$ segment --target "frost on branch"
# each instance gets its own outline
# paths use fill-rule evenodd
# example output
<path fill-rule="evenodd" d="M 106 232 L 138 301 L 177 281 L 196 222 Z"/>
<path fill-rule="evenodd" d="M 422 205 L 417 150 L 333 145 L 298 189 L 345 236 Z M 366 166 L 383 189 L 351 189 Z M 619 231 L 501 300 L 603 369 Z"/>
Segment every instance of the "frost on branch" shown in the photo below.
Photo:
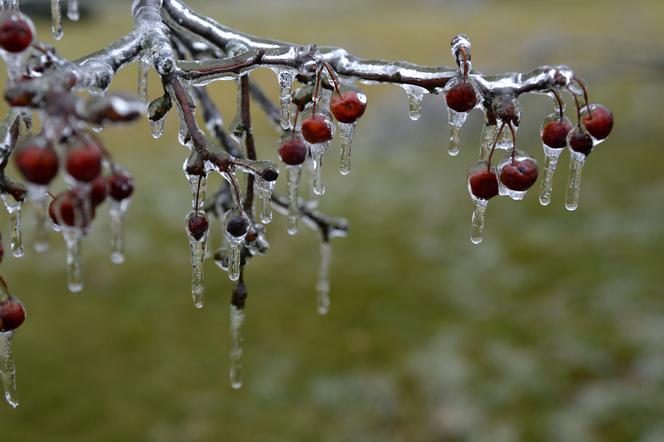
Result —
<path fill-rule="evenodd" d="M 455 157 L 463 146 L 461 131 L 470 111 L 482 112 L 485 124 L 479 139 L 479 160 L 470 167 L 466 184 L 473 203 L 471 241 L 476 244 L 482 241 L 488 201 L 498 195 L 521 201 L 540 176 L 539 162 L 522 148 L 529 145 L 516 138 L 523 111 L 518 99 L 525 93 L 539 93 L 553 100 L 553 112 L 544 119 L 540 133 L 544 151 L 543 176 L 540 192 L 541 205 L 549 205 L 557 160 L 566 148 L 573 157 L 565 204 L 570 211 L 578 207 L 582 169 L 590 153 L 610 134 L 614 119 L 607 107 L 590 103 L 585 83 L 567 66 L 544 66 L 529 72 L 486 76 L 473 69 L 471 39 L 459 34 L 450 41 L 455 67 L 427 67 L 410 63 L 361 59 L 340 48 L 289 44 L 240 33 L 191 10 L 182 0 L 134 0 L 131 9 L 135 29 L 101 50 L 75 61 L 62 58 L 53 47 L 38 40 L 31 20 L 19 11 L 17 1 L 1 1 L 0 52 L 7 66 L 8 80 L 3 97 L 12 107 L 0 126 L 0 188 L 2 200 L 12 219 L 11 251 L 16 258 L 22 256 L 21 209 L 27 199 L 34 207 L 37 229 L 35 249 L 42 252 L 48 245 L 48 229 L 62 233 L 66 244 L 69 290 L 82 291 L 85 280 L 80 260 L 81 247 L 98 210 L 107 200 L 111 217 L 110 260 L 118 265 L 124 261 L 124 221 L 135 187 L 130 171 L 115 162 L 111 152 L 93 132 L 105 126 L 130 122 L 146 114 L 155 138 L 162 136 L 165 116 L 174 108 L 179 120 L 178 142 L 186 149 L 183 171 L 191 192 L 191 209 L 183 215 L 192 268 L 191 294 L 196 308 L 204 306 L 204 265 L 212 219 L 217 218 L 224 244 L 209 254 L 234 284 L 231 301 L 231 385 L 238 389 L 242 383 L 242 330 L 246 317 L 248 263 L 269 251 L 265 226 L 272 220 L 272 208 L 287 217 L 287 232 L 294 236 L 302 223 L 317 232 L 320 239 L 320 266 L 312 284 L 312 301 L 321 315 L 330 311 L 330 268 L 333 238 L 347 235 L 347 221 L 317 212 L 315 199 L 326 191 L 322 173 L 336 133 L 340 137 L 339 170 L 343 176 L 351 172 L 352 142 L 368 103 L 361 86 L 379 83 L 394 84 L 407 92 L 409 117 L 419 119 L 425 94 L 439 95 L 447 110 L 450 133 L 447 151 Z M 8 403 L 16 405 L 13 364 L 8 340 L 24 318 L 23 306 L 4 289 L 0 298 L 0 363 Z M 237 113 L 228 126 L 205 86 L 224 79 L 237 83 Z M 266 160 L 260 159 L 253 132 L 251 103 L 257 104 L 278 131 Z M 137 96 L 106 92 L 118 70 L 135 61 L 138 67 Z M 279 92 L 275 102 L 250 80 L 252 72 L 262 67 L 274 71 Z M 57 39 L 62 36 L 62 1 L 52 0 L 53 30 Z M 151 68 L 160 76 L 162 89 L 158 96 L 148 97 L 148 73 Z M 5 176 L 5 168 L 12 156 L 25 184 Z M 220 174 L 224 183 L 214 193 L 207 190 L 209 174 Z M 573 98 L 575 125 L 565 114 L 564 92 Z M 78 1 L 66 1 L 68 19 L 78 19 Z M 65 189 L 54 189 L 51 184 L 58 173 L 65 174 Z M 279 176 L 285 177 L 286 197 L 274 192 Z M 31 134 L 33 116 L 40 118 L 40 133 Z M 197 121 L 198 112 L 206 123 L 202 128 Z"/>

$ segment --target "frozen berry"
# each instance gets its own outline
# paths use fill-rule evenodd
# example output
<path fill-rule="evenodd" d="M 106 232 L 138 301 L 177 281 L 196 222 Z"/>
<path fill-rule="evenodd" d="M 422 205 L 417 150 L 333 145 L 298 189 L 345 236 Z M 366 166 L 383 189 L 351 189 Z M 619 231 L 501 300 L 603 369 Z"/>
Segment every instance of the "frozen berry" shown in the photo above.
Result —
<path fill-rule="evenodd" d="M 589 134 L 584 131 L 581 127 L 577 125 L 568 135 L 568 139 L 567 141 L 570 149 L 576 152 L 582 153 L 587 156 L 592 150 L 594 146 L 593 140 Z"/>
<path fill-rule="evenodd" d="M 200 240 L 205 234 L 208 230 L 209 226 L 209 222 L 207 216 L 203 213 L 192 213 L 187 219 L 187 228 L 192 237 L 196 240 Z"/>
<path fill-rule="evenodd" d="M 365 112 L 367 104 L 367 99 L 365 94 L 352 91 L 348 91 L 338 95 L 333 95 L 330 101 L 330 110 L 338 122 L 342 123 L 351 124 L 357 121 Z"/>
<path fill-rule="evenodd" d="M 572 124 L 567 117 L 560 118 L 556 113 L 553 118 L 547 119 L 542 127 L 541 138 L 545 145 L 553 149 L 559 149 L 564 148 L 567 144 L 567 136 L 572 128 Z"/>
<path fill-rule="evenodd" d="M 477 198 L 484 200 L 488 200 L 498 195 L 498 181 L 494 169 L 490 170 L 485 166 L 472 171 L 469 176 L 469 188 L 472 195 Z"/>
<path fill-rule="evenodd" d="M 303 121 L 302 124 L 301 130 L 305 140 L 312 144 L 316 144 L 330 141 L 333 137 L 333 129 L 332 124 L 329 118 L 323 114 L 317 113 Z"/>
<path fill-rule="evenodd" d="M 10 53 L 18 53 L 23 51 L 31 45 L 34 33 L 34 28 L 29 18 L 21 13 L 10 13 L 3 15 L 0 19 L 0 47 Z"/>
<path fill-rule="evenodd" d="M 102 167 L 102 151 L 92 137 L 86 137 L 77 141 L 68 151 L 66 163 L 66 169 L 69 175 L 75 179 L 82 182 L 91 182 L 101 173 Z"/>
<path fill-rule="evenodd" d="M 108 188 L 106 179 L 101 174 L 91 183 L 90 196 L 91 202 L 94 207 L 101 205 L 105 200 L 107 196 L 108 192 Z"/>
<path fill-rule="evenodd" d="M 606 139 L 612 130 L 614 121 L 612 113 L 606 106 L 599 104 L 593 104 L 583 109 L 581 116 L 581 122 L 590 135 L 599 140 Z"/>
<path fill-rule="evenodd" d="M 463 113 L 471 110 L 477 105 L 477 94 L 471 83 L 466 80 L 462 80 L 455 84 L 447 90 L 445 97 L 447 105 L 449 108 L 457 112 Z"/>
<path fill-rule="evenodd" d="M 24 140 L 18 148 L 16 153 L 15 160 L 18 169 L 28 182 L 39 185 L 48 185 L 57 174 L 59 166 L 59 161 L 57 153 L 47 141 L 41 137 L 31 137 Z"/>
<path fill-rule="evenodd" d="M 307 153 L 307 147 L 301 140 L 297 139 L 288 139 L 279 149 L 279 154 L 281 159 L 285 164 L 293 166 L 297 165 L 301 165 L 306 159 Z"/>
<path fill-rule="evenodd" d="M 277 180 L 279 175 L 279 173 L 278 169 L 272 166 L 267 166 L 260 174 L 261 178 L 268 182 L 273 182 Z"/>
<path fill-rule="evenodd" d="M 88 226 L 94 216 L 94 209 L 89 203 L 87 208 L 82 198 L 79 198 L 76 192 L 72 190 L 68 190 L 57 195 L 51 202 L 48 210 L 50 218 L 55 225 L 64 225 L 70 227 L 75 227 L 84 228 Z"/>
<path fill-rule="evenodd" d="M 26 317 L 25 309 L 22 303 L 16 298 L 11 296 L 0 303 L 0 332 L 8 332 L 16 329 L 23 324 Z"/>
<path fill-rule="evenodd" d="M 531 159 L 527 158 L 525 159 L 518 159 L 511 161 L 500 169 L 500 180 L 504 186 L 513 191 L 523 192 L 529 189 L 537 180 L 539 172 L 537 163 Z"/>
<path fill-rule="evenodd" d="M 245 216 L 241 215 L 233 215 L 228 218 L 226 225 L 226 231 L 232 236 L 236 238 L 240 238 L 244 237 L 247 233 L 249 228 L 249 221 Z"/>
<path fill-rule="evenodd" d="M 134 188 L 134 182 L 132 177 L 128 174 L 121 172 L 117 172 L 108 177 L 107 183 L 108 183 L 109 194 L 113 200 L 120 201 L 128 198 L 132 195 Z"/>

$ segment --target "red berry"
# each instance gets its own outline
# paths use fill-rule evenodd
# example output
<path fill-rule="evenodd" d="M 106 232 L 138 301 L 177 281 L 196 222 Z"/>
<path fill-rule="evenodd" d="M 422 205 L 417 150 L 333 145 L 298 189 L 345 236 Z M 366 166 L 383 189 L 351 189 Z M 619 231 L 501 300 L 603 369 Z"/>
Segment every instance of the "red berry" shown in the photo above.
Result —
<path fill-rule="evenodd" d="M 108 183 L 109 194 L 113 200 L 120 201 L 128 198 L 132 195 L 134 188 L 134 182 L 132 177 L 128 174 L 121 172 L 115 172 L 113 175 L 109 176 L 107 181 Z"/>
<path fill-rule="evenodd" d="M 534 160 L 526 158 L 526 159 L 515 160 L 502 167 L 500 171 L 500 180 L 504 186 L 513 191 L 523 192 L 529 189 L 537 180 L 539 171 L 537 163 Z"/>
<path fill-rule="evenodd" d="M 29 18 L 23 14 L 17 13 L 10 13 L 3 16 L 0 20 L 0 47 L 10 53 L 18 53 L 23 51 L 31 45 L 33 38 L 34 28 Z"/>
<path fill-rule="evenodd" d="M 0 303 L 0 332 L 6 332 L 14 330 L 21 326 L 26 317 L 25 309 L 22 303 L 16 298 L 10 296 L 9 298 L 1 302 Z"/>
<path fill-rule="evenodd" d="M 303 121 L 302 124 L 301 130 L 305 140 L 312 144 L 316 144 L 326 142 L 332 139 L 333 135 L 333 131 L 332 124 L 329 118 L 323 114 L 317 113 Z"/>
<path fill-rule="evenodd" d="M 40 137 L 32 137 L 23 141 L 16 154 L 15 159 L 16 164 L 19 170 L 28 182 L 39 185 L 48 185 L 57 174 L 59 166 L 59 159 L 57 153 L 47 141 Z"/>
<path fill-rule="evenodd" d="M 606 106 L 598 104 L 593 104 L 583 109 L 581 117 L 581 121 L 587 132 L 595 138 L 595 139 L 602 140 L 608 137 L 612 130 L 614 122 L 612 113 Z"/>
<path fill-rule="evenodd" d="M 545 123 L 542 128 L 541 137 L 542 140 L 545 145 L 553 149 L 559 149 L 564 148 L 567 144 L 567 134 L 572 130 L 572 125 L 569 119 L 565 117 L 561 119 L 557 117 Z"/>
<path fill-rule="evenodd" d="M 298 139 L 293 140 L 289 139 L 279 148 L 279 154 L 282 160 L 285 164 L 293 166 L 302 164 L 306 159 L 307 154 L 308 150 L 306 145 L 302 141 Z"/>
<path fill-rule="evenodd" d="M 91 184 L 90 195 L 91 202 L 94 208 L 100 205 L 105 201 L 108 193 L 108 188 L 106 179 L 100 174 Z"/>
<path fill-rule="evenodd" d="M 203 237 L 208 230 L 209 226 L 209 222 L 207 216 L 202 213 L 192 213 L 187 219 L 187 227 L 189 232 L 194 239 L 198 241 Z"/>
<path fill-rule="evenodd" d="M 590 135 L 584 131 L 581 127 L 577 125 L 568 135 L 568 144 L 571 149 L 576 152 L 582 153 L 587 156 L 592 150 L 594 146 L 594 143 Z"/>
<path fill-rule="evenodd" d="M 102 167 L 102 152 L 94 139 L 89 136 L 84 139 L 80 139 L 78 143 L 71 147 L 68 152 L 66 164 L 66 169 L 70 176 L 79 181 L 84 182 L 91 182 L 101 173 Z"/>
<path fill-rule="evenodd" d="M 249 221 L 245 216 L 241 215 L 233 215 L 226 221 L 226 231 L 232 236 L 236 238 L 241 238 L 245 236 L 248 232 L 249 228 Z"/>
<path fill-rule="evenodd" d="M 366 109 L 367 103 L 366 95 L 353 91 L 348 91 L 341 94 L 341 96 L 333 95 L 330 101 L 330 110 L 338 122 L 349 124 L 356 122 L 364 113 Z"/>
<path fill-rule="evenodd" d="M 477 105 L 477 95 L 473 86 L 466 80 L 462 80 L 450 88 L 446 93 L 445 97 L 447 105 L 450 109 L 461 113 L 470 111 Z"/>
<path fill-rule="evenodd" d="M 94 206 L 86 207 L 83 200 L 78 196 L 76 192 L 72 190 L 68 190 L 57 195 L 50 204 L 48 210 L 50 218 L 55 225 L 59 225 L 63 224 L 69 227 L 75 227 L 84 228 L 88 226 L 94 217 Z"/>
<path fill-rule="evenodd" d="M 469 187 L 471 194 L 477 198 L 484 200 L 488 200 L 498 195 L 498 181 L 494 169 L 489 170 L 485 167 L 482 167 L 470 173 L 469 180 Z"/>

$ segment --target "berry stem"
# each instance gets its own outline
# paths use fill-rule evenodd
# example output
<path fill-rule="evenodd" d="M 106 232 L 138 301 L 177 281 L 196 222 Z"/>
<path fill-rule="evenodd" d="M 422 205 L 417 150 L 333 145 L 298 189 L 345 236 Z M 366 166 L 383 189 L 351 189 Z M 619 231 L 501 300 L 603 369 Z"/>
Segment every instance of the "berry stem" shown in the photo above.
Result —
<path fill-rule="evenodd" d="M 562 121 L 564 117 L 564 103 L 562 99 L 562 98 L 558 92 L 552 89 L 550 91 L 553 93 L 558 103 L 559 109 L 559 119 Z"/>
<path fill-rule="evenodd" d="M 504 121 L 501 125 L 499 130 L 496 135 L 487 160 L 488 165 L 486 170 L 490 171 L 491 167 L 491 165 L 492 157 L 498 142 L 503 131 L 506 123 Z"/>
<path fill-rule="evenodd" d="M 321 80 L 323 67 L 322 65 L 318 70 L 316 76 L 316 81 L 313 94 L 312 96 L 313 110 L 313 114 L 317 113 L 316 112 L 317 103 L 319 98 L 319 93 L 321 84 Z"/>
<path fill-rule="evenodd" d="M 588 110 L 588 114 L 591 119 L 593 117 L 592 116 L 589 102 L 587 88 L 585 84 L 582 80 L 575 76 L 574 75 L 573 79 L 582 89 L 585 103 Z"/>
<path fill-rule="evenodd" d="M 460 54 L 461 53 L 463 60 L 463 76 L 464 80 L 467 80 L 468 76 L 468 55 L 465 47 L 461 46 L 459 49 Z"/>
<path fill-rule="evenodd" d="M 296 131 L 297 123 L 300 113 L 300 108 L 301 107 L 297 106 L 292 129 L 292 141 L 295 141 Z"/>
<path fill-rule="evenodd" d="M 338 77 L 332 66 L 327 62 L 324 62 L 324 66 L 328 72 L 333 82 L 334 87 L 336 92 L 338 96 L 341 96 L 340 88 L 339 83 Z"/>
<path fill-rule="evenodd" d="M 512 164 L 515 164 L 516 156 L 516 133 L 514 128 L 511 123 L 512 122 L 508 122 L 508 127 L 511 133 L 512 139 L 512 155 L 511 153 L 512 160 Z"/>

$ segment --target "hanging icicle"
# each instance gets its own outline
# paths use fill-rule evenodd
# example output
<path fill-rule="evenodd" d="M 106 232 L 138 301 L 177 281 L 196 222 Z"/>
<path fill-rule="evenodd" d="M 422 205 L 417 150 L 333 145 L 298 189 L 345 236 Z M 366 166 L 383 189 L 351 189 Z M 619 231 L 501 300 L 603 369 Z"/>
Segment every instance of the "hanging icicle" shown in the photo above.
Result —
<path fill-rule="evenodd" d="M 49 246 L 49 240 L 47 219 L 48 203 L 47 195 L 48 189 L 44 186 L 29 184 L 28 187 L 28 193 L 33 204 L 35 225 L 34 242 L 34 249 L 39 253 L 45 252 Z"/>
<path fill-rule="evenodd" d="M 82 291 L 84 286 L 82 278 L 81 263 L 81 245 L 83 233 L 81 229 L 77 228 L 65 228 L 62 232 L 65 240 L 67 251 L 67 265 L 68 287 L 69 291 L 73 293 L 77 293 Z"/>
<path fill-rule="evenodd" d="M 347 175 L 351 173 L 351 151 L 354 132 L 356 127 L 356 123 L 339 123 L 340 134 L 341 138 L 341 147 L 340 170 L 341 175 Z"/>
<path fill-rule="evenodd" d="M 242 329 L 245 318 L 245 313 L 244 308 L 239 308 L 232 304 L 230 305 L 230 327 L 231 339 L 230 362 L 229 376 L 231 385 L 233 389 L 240 389 L 242 386 L 242 375 L 243 333 Z"/>
<path fill-rule="evenodd" d="M 67 16 L 69 20 L 74 21 L 78 21 L 80 17 L 79 8 L 79 1 L 77 0 L 68 0 L 67 7 Z"/>
<path fill-rule="evenodd" d="M 418 86 L 406 85 L 401 85 L 402 89 L 406 92 L 409 100 L 409 116 L 411 120 L 416 121 L 420 119 L 422 112 L 422 104 L 424 95 L 428 93 L 427 89 Z"/>
<path fill-rule="evenodd" d="M 291 94 L 291 88 L 297 72 L 291 69 L 275 68 L 273 70 L 277 76 L 280 90 L 280 116 L 281 118 L 280 123 L 283 130 L 289 130 L 291 127 L 291 116 L 290 112 Z"/>
<path fill-rule="evenodd" d="M 207 241 L 209 229 L 209 222 L 206 214 L 202 211 L 192 211 L 188 216 L 185 222 L 185 226 L 189 241 L 192 264 L 192 296 L 194 304 L 196 308 L 203 308 L 204 302 L 204 274 L 203 263 L 207 248 Z"/>
<path fill-rule="evenodd" d="M 61 7 L 60 0 L 51 0 L 52 29 L 53 35 L 56 40 L 60 40 L 63 36 L 62 17 Z"/>
<path fill-rule="evenodd" d="M 288 233 L 291 235 L 295 235 L 298 231 L 298 222 L 300 214 L 299 201 L 299 188 L 302 172 L 302 165 L 287 165 L 288 184 L 288 199 L 289 205 L 288 209 L 287 226 Z"/>
<path fill-rule="evenodd" d="M 330 295 L 329 270 L 332 250 L 330 242 L 328 239 L 322 239 L 320 246 L 320 263 L 318 279 L 316 284 L 317 298 L 317 310 L 320 315 L 328 315 L 330 304 Z"/>
<path fill-rule="evenodd" d="M 272 220 L 272 211 L 271 198 L 276 182 L 277 181 L 268 181 L 259 176 L 255 176 L 254 183 L 254 190 L 258 200 L 259 208 L 259 218 L 263 224 L 269 224 Z"/>
<path fill-rule="evenodd" d="M 124 245 L 124 219 L 130 203 L 130 199 L 118 201 L 111 199 L 109 207 L 109 211 L 111 222 L 111 253 L 110 260 L 115 264 L 121 264 L 125 262 Z"/>
<path fill-rule="evenodd" d="M 230 254 L 228 258 L 228 276 L 231 281 L 236 281 L 240 278 L 241 267 L 242 248 L 249 229 L 249 219 L 238 209 L 229 211 L 226 215 L 225 224 L 225 236 L 230 250 Z"/>
<path fill-rule="evenodd" d="M 22 217 L 22 210 L 23 202 L 14 200 L 12 196 L 5 193 L 0 194 L 7 211 L 10 216 L 12 228 L 11 229 L 11 252 L 14 257 L 19 258 L 24 255 L 24 250 L 22 236 L 22 227 L 21 223 Z"/>
<path fill-rule="evenodd" d="M 576 152 L 570 150 L 571 155 L 570 166 L 570 173 L 567 186 L 565 205 L 566 209 L 570 211 L 577 210 L 579 203 L 583 169 L 586 159 L 586 155 L 582 153 Z"/>
<path fill-rule="evenodd" d="M 148 106 L 148 87 L 149 67 L 150 67 L 148 63 L 142 59 L 139 59 L 138 64 L 138 88 L 137 88 L 139 99 Z"/>

